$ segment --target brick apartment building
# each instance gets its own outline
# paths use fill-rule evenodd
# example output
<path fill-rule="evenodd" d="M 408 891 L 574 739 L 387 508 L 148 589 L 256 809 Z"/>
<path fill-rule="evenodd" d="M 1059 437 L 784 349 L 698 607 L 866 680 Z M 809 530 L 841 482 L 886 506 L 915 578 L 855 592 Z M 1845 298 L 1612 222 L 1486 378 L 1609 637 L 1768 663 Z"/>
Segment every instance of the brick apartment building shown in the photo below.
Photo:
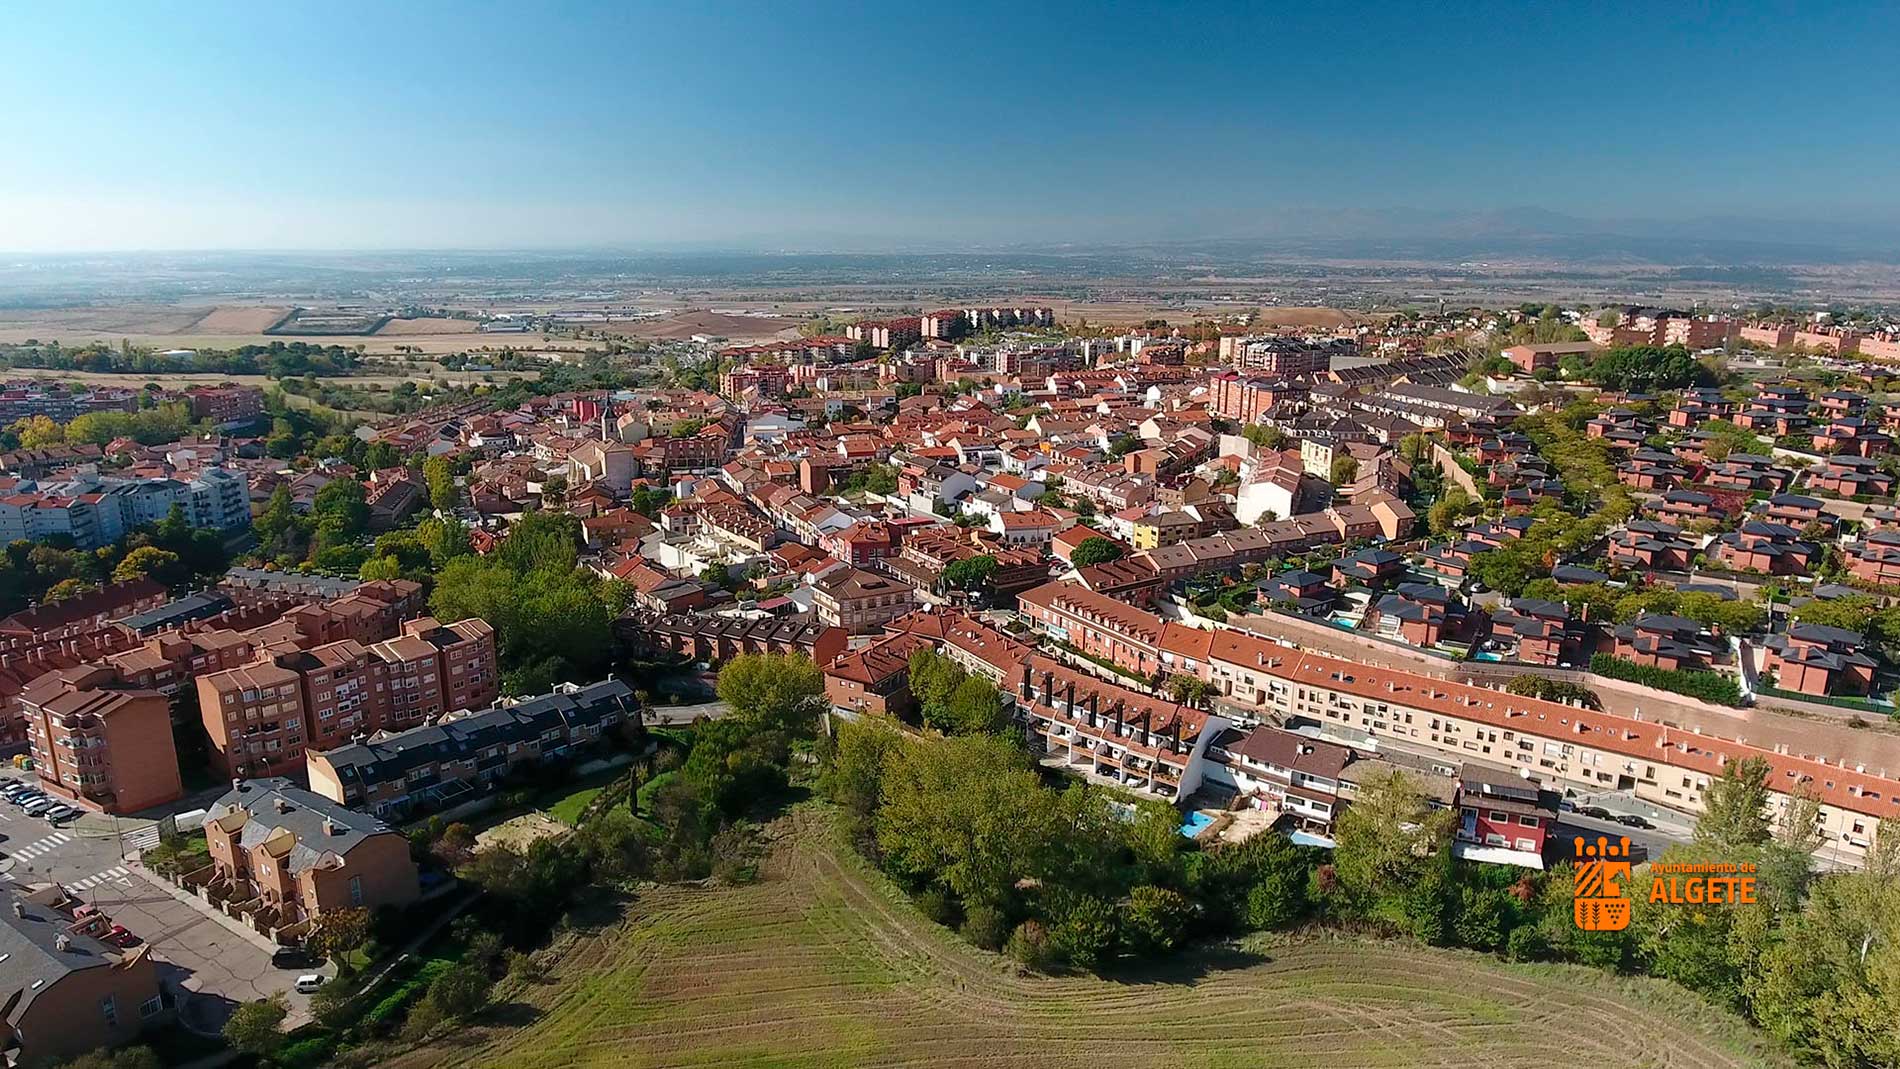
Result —
<path fill-rule="evenodd" d="M 44 674 L 21 693 L 19 702 L 39 786 L 51 793 L 114 813 L 132 813 L 182 797 L 182 783 L 172 732 L 169 698 L 157 690 L 126 684 L 114 667 L 94 664 Z"/>
<path fill-rule="evenodd" d="M 260 389 L 232 384 L 224 384 L 216 386 L 195 387 L 184 391 L 194 418 L 213 422 L 221 428 L 237 427 L 258 419 L 263 413 L 263 395 Z"/>
<path fill-rule="evenodd" d="M 308 749 L 338 743 L 357 734 L 410 727 L 457 709 L 486 706 L 500 691 L 492 627 L 473 619 L 445 626 L 426 617 L 406 622 L 395 638 L 366 645 L 349 638 L 307 649 L 268 650 L 254 663 L 199 676 L 196 681 L 201 719 L 211 743 L 213 764 L 225 775 L 275 775 L 300 768 Z"/>

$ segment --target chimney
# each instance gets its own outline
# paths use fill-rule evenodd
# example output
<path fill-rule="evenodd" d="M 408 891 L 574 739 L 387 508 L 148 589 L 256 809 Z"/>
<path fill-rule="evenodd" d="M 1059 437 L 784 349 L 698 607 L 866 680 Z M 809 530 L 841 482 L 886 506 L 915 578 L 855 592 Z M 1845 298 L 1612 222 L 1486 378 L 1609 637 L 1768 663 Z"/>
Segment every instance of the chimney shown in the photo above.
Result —
<path fill-rule="evenodd" d="M 1042 676 L 1042 699 L 1047 704 L 1053 704 L 1053 672 L 1045 669 Z"/>
<path fill-rule="evenodd" d="M 1075 687 L 1074 682 L 1071 678 L 1067 683 L 1065 690 L 1065 710 L 1072 710 L 1075 702 Z"/>
<path fill-rule="evenodd" d="M 330 817 L 326 816 L 323 821 L 322 828 L 325 836 L 333 837 L 340 834 L 339 828 Z"/>
<path fill-rule="evenodd" d="M 56 951 L 63 953 L 70 951 L 71 947 L 71 941 L 68 935 L 61 933 L 55 937 L 55 947 Z"/>
<path fill-rule="evenodd" d="M 1019 689 L 1019 696 L 1026 699 L 1032 695 L 1032 667 L 1029 661 L 1025 660 L 1022 666 L 1022 676 Z"/>
<path fill-rule="evenodd" d="M 280 814 L 284 814 L 289 812 L 291 807 L 288 801 L 282 797 L 278 797 L 273 800 L 274 809 Z"/>
<path fill-rule="evenodd" d="M 26 916 L 26 905 L 22 900 L 14 899 L 12 904 L 14 915 L 18 918 L 24 919 Z"/>
<path fill-rule="evenodd" d="M 1099 692 L 1092 691 L 1089 696 L 1089 726 L 1094 727 L 1099 725 Z"/>

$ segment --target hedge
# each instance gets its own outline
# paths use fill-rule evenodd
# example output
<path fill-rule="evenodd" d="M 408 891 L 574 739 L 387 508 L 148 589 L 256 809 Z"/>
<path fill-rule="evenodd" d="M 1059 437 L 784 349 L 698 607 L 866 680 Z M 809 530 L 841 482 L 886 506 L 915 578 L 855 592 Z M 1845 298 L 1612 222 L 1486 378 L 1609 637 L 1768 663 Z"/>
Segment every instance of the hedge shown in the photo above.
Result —
<path fill-rule="evenodd" d="M 372 1027 L 379 1027 L 391 1021 L 412 1001 L 426 991 L 433 981 L 455 965 L 454 959 L 434 958 L 423 964 L 412 977 L 395 988 L 372 1008 L 364 1017 L 364 1023 Z"/>
<path fill-rule="evenodd" d="M 1714 703 L 1735 706 L 1743 705 L 1738 681 L 1731 676 L 1708 671 L 1671 670 L 1637 663 L 1599 652 L 1591 657 L 1590 669 L 1593 673 L 1685 695 Z"/>

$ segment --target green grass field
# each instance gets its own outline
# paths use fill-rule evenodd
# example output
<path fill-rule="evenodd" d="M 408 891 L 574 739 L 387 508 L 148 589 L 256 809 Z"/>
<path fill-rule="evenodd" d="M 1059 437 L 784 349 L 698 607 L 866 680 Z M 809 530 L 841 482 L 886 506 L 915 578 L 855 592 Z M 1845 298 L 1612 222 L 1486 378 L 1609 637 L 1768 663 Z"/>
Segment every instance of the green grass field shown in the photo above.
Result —
<path fill-rule="evenodd" d="M 553 1069 L 560 1067 L 1072 1066 L 1099 1069 L 1126 1067 L 1575 1067 L 1579 1069 L 1672 1066 L 1700 1069 L 1766 1064 L 1742 1023 L 1661 982 L 1624 980 L 1580 968 L 1508 966 L 1480 956 L 1323 935 L 1199 951 L 1140 977 L 1028 977 L 922 919 L 882 878 L 835 845 L 824 809 L 809 806 L 774 828 L 782 834 L 758 885 L 735 888 L 666 888 L 644 893 L 617 925 L 566 935 L 555 971 L 541 983 L 499 989 L 487 1022 L 456 1033 L 453 1041 L 390 1058 L 401 1069 L 459 1066 Z"/>

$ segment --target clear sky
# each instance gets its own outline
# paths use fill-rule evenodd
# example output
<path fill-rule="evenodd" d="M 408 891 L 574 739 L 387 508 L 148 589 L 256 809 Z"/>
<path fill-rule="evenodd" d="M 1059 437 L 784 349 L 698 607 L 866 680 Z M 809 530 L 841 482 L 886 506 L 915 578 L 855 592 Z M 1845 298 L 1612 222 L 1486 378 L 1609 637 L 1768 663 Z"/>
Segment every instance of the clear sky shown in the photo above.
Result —
<path fill-rule="evenodd" d="M 0 249 L 19 251 L 220 248 L 501 248 L 718 243 L 736 246 L 864 248 L 911 242 L 1095 241 L 1296 232 L 1304 220 L 1363 210 L 1476 211 L 1528 207 L 1594 218 L 1738 215 L 1833 222 L 1900 219 L 1900 3 L 1483 3 L 1229 4 L 893 3 L 437 4 L 399 3 L 18 4 L 6 13 L 0 77 Z"/>

